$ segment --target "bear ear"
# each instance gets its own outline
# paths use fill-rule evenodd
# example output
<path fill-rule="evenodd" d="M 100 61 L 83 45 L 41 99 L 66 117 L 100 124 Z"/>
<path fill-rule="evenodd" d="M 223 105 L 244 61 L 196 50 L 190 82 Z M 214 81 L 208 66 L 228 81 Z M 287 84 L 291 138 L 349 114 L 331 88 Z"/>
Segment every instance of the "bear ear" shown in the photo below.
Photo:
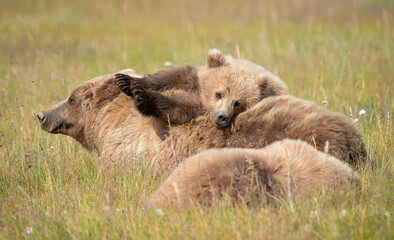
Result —
<path fill-rule="evenodd" d="M 226 59 L 220 51 L 221 50 L 215 49 L 210 49 L 208 53 L 207 60 L 207 67 L 211 68 L 215 68 L 228 65 L 228 63 Z"/>
<path fill-rule="evenodd" d="M 269 79 L 267 75 L 260 75 L 259 78 L 258 83 L 260 91 L 260 95 L 261 99 L 265 98 L 271 95 L 269 87 Z"/>

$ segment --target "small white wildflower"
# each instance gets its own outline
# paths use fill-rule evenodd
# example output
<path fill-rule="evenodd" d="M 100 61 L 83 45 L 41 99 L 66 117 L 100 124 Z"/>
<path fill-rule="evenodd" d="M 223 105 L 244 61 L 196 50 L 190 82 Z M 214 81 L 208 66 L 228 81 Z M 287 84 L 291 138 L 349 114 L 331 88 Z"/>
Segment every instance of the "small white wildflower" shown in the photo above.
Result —
<path fill-rule="evenodd" d="M 173 66 L 173 63 L 170 61 L 165 61 L 164 64 L 164 66 L 169 67 Z"/>
<path fill-rule="evenodd" d="M 355 123 L 357 123 L 359 119 L 357 118 L 356 118 L 352 121 Z"/>
<path fill-rule="evenodd" d="M 119 212 L 120 211 L 119 208 L 114 209 L 117 211 L 115 212 Z"/>
<path fill-rule="evenodd" d="M 310 214 L 310 218 L 315 218 L 317 215 L 317 211 L 311 211 Z"/>
<path fill-rule="evenodd" d="M 338 215 L 339 218 L 345 217 L 347 212 L 345 211 L 347 210 L 342 210 Z"/>
<path fill-rule="evenodd" d="M 54 146 L 50 146 L 51 149 L 54 149 Z"/>
<path fill-rule="evenodd" d="M 67 211 L 65 209 L 63 212 L 63 215 L 66 215 L 67 213 Z"/>
<path fill-rule="evenodd" d="M 387 211 L 385 211 L 383 215 L 387 218 L 390 218 L 390 213 Z"/>
<path fill-rule="evenodd" d="M 157 208 L 159 209 L 156 209 L 156 214 L 159 216 L 164 216 L 164 212 L 163 211 L 161 208 Z"/>
<path fill-rule="evenodd" d="M 366 114 L 366 111 L 363 109 L 359 111 L 359 114 L 360 116 Z"/>
<path fill-rule="evenodd" d="M 33 228 L 30 226 L 31 227 L 26 227 L 25 230 L 26 234 L 31 234 L 33 232 Z"/>
<path fill-rule="evenodd" d="M 329 102 L 327 100 L 323 100 L 322 102 L 323 104 L 327 104 Z"/>

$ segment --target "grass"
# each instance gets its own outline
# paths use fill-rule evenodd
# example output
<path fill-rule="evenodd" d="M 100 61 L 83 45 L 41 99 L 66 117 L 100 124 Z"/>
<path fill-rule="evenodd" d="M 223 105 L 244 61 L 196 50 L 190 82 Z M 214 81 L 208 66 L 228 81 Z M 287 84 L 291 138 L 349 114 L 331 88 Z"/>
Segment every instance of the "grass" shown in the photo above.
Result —
<path fill-rule="evenodd" d="M 69 239 L 125 238 L 182 239 L 394 239 L 394 196 L 393 166 L 394 54 L 394 3 L 388 0 L 370 1 L 301 1 L 279 0 L 238 2 L 234 1 L 43 1 L 0 1 L 0 235 L 0 239 L 30 238 Z M 203 65 L 208 48 L 217 47 L 225 53 L 236 55 L 236 45 L 242 57 L 262 65 L 281 77 L 288 85 L 293 95 L 318 102 L 327 101 L 326 107 L 359 120 L 355 124 L 361 132 L 369 153 L 368 164 L 358 171 L 362 177 L 362 185 L 349 191 L 322 192 L 304 201 L 282 199 L 273 205 L 261 204 L 255 207 L 215 203 L 212 207 L 190 206 L 183 209 L 145 209 L 143 201 L 162 181 L 146 170 L 143 159 L 135 159 L 136 164 L 123 164 L 115 169 L 103 169 L 101 160 L 93 153 L 89 153 L 73 140 L 64 136 L 50 135 L 42 131 L 35 117 L 36 113 L 67 97 L 75 86 L 93 77 L 130 67 L 141 73 L 152 73 L 164 67 L 164 61 L 170 61 L 177 65 L 186 61 L 194 65 Z M 367 111 L 365 115 L 359 116 L 360 109 Z"/>

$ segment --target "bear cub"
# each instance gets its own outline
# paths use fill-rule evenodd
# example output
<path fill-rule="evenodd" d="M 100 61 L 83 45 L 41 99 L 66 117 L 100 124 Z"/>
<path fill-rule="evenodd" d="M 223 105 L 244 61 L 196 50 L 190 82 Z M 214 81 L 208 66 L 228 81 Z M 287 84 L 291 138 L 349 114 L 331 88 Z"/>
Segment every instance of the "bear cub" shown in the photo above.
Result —
<path fill-rule="evenodd" d="M 225 127 L 229 125 L 232 117 L 250 108 L 264 98 L 271 96 L 287 94 L 287 85 L 280 79 L 262 67 L 249 61 L 242 59 L 235 59 L 229 56 L 224 56 L 218 49 L 211 49 L 208 54 L 207 59 L 206 66 L 200 67 L 193 67 L 188 65 L 184 65 L 161 71 L 149 76 L 141 78 L 135 78 L 122 74 L 116 74 L 116 81 L 121 90 L 128 95 L 133 97 L 137 109 L 144 115 L 157 117 L 174 124 L 184 124 L 197 117 L 203 115 L 208 111 L 211 121 L 219 127 Z M 162 94 L 168 90 L 167 94 Z"/>
<path fill-rule="evenodd" d="M 275 199 L 279 197 L 288 197 L 295 195 L 305 197 L 322 187 L 329 189 L 341 187 L 353 181 L 359 181 L 359 176 L 349 165 L 332 156 L 317 150 L 304 141 L 298 140 L 285 139 L 273 143 L 261 149 L 243 149 L 239 148 L 213 149 L 202 152 L 187 159 L 177 167 L 162 185 L 152 195 L 147 202 L 152 205 L 180 204 L 189 202 L 196 203 L 209 204 L 216 200 L 228 199 L 232 202 L 238 202 L 253 203 L 261 199 Z"/>

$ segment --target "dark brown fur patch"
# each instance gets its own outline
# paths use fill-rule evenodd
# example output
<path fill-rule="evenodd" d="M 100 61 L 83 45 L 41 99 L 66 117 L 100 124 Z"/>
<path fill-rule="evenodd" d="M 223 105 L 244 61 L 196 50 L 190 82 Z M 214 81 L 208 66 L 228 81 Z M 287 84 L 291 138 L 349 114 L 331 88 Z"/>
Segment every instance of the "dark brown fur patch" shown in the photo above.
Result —
<path fill-rule="evenodd" d="M 116 84 L 115 86 L 115 81 L 114 77 L 112 77 L 107 80 L 109 84 L 104 84 L 95 90 L 94 94 L 96 95 L 95 100 L 93 107 L 98 108 L 99 108 L 104 105 L 113 100 L 119 95 L 120 91 L 120 90 Z"/>
<path fill-rule="evenodd" d="M 174 67 L 167 69 L 159 71 L 151 75 L 138 79 L 139 83 L 143 89 L 147 89 L 159 91 L 163 91 L 171 89 L 175 89 L 187 91 L 192 92 L 200 92 L 200 86 L 198 82 L 198 68 L 187 65 L 182 65 L 180 66 Z"/>

